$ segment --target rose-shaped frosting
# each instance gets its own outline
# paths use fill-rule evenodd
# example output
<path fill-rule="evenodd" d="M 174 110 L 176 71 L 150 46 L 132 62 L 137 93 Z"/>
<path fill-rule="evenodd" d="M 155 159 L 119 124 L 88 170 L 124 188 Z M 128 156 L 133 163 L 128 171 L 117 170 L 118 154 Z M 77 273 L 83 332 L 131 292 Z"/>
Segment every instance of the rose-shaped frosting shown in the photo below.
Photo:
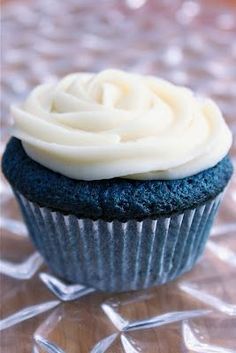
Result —
<path fill-rule="evenodd" d="M 57 84 L 45 84 L 35 88 L 21 107 L 12 107 L 12 113 L 14 120 L 13 135 L 21 140 L 26 153 L 34 160 L 54 171 L 75 179 L 86 180 L 97 180 L 118 177 L 123 177 L 133 179 L 175 179 L 193 175 L 215 165 L 228 153 L 232 140 L 231 134 L 217 106 L 211 100 L 198 98 L 188 89 L 174 85 L 164 80 L 155 77 L 138 75 L 116 70 L 105 70 L 98 74 L 76 73 L 67 76 Z"/>

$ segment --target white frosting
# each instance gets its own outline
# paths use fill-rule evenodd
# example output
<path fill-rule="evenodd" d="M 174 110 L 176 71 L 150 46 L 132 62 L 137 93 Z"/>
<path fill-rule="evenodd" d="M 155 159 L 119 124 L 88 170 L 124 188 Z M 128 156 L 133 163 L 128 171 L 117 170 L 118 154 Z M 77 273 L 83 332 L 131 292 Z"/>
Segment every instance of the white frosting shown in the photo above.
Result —
<path fill-rule="evenodd" d="M 116 70 L 107 70 L 97 74 L 79 73 L 68 75 L 57 84 L 45 84 L 35 88 L 21 107 L 12 107 L 12 113 L 14 120 L 13 135 L 22 140 L 25 151 L 32 159 L 54 171 L 75 179 L 86 180 L 97 180 L 118 177 L 124 177 L 132 179 L 175 179 L 193 175 L 217 164 L 228 152 L 232 142 L 232 137 L 219 109 L 214 102 L 208 99 L 199 99 L 188 89 L 174 85 L 164 80 L 154 77 L 137 75 Z"/>

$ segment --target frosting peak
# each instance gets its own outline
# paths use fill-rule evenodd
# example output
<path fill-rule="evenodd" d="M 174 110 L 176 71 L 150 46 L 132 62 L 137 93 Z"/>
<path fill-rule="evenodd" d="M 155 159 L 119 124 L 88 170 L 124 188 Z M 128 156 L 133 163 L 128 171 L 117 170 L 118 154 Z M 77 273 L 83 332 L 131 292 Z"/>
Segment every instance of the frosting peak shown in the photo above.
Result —
<path fill-rule="evenodd" d="M 34 160 L 54 171 L 75 179 L 86 180 L 96 180 L 117 177 L 123 177 L 135 179 L 175 179 L 193 175 L 216 164 L 228 153 L 232 140 L 231 134 L 218 108 L 214 102 L 208 99 L 199 99 L 189 90 L 152 76 L 143 76 L 116 70 L 105 70 L 98 74 L 84 73 L 76 73 L 67 76 L 57 84 L 44 84 L 34 89 L 21 107 L 12 107 L 12 114 L 15 122 L 13 128 L 13 135 L 22 140 L 23 146 L 27 154 Z"/>

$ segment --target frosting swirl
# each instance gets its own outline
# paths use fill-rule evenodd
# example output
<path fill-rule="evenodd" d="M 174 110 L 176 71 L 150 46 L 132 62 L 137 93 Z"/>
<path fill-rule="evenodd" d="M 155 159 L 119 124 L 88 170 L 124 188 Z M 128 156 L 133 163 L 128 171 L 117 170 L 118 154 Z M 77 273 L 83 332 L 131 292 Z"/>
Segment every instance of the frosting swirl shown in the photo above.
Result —
<path fill-rule="evenodd" d="M 216 165 L 228 152 L 232 141 L 232 137 L 219 109 L 212 100 L 196 98 L 189 89 L 171 84 L 167 81 L 155 77 L 138 75 L 116 70 L 105 70 L 98 74 L 82 73 L 77 73 L 69 75 L 56 84 L 46 84 L 36 87 L 20 107 L 12 107 L 11 111 L 14 119 L 12 134 L 21 140 L 26 153 L 34 160 L 52 170 L 72 178 L 82 180 L 97 180 L 118 177 L 123 177 L 133 179 L 176 179 L 189 176 Z"/>

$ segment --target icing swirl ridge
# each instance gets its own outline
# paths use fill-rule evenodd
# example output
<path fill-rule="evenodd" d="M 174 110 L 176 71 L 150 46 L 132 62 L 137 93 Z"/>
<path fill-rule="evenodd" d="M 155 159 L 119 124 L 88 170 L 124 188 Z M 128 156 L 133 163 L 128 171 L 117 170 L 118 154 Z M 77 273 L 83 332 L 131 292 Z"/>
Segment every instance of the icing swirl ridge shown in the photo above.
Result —
<path fill-rule="evenodd" d="M 12 134 L 21 140 L 26 153 L 34 160 L 52 170 L 72 178 L 80 180 L 98 180 L 119 177 L 144 180 L 151 179 L 175 179 L 187 177 L 214 166 L 227 154 L 232 142 L 232 136 L 217 105 L 211 100 L 196 97 L 189 89 L 172 84 L 167 81 L 151 76 L 143 76 L 116 70 L 106 70 L 97 74 L 87 73 L 77 73 L 69 75 L 56 84 L 44 84 L 35 88 L 20 107 L 13 106 L 11 110 L 14 121 Z"/>

